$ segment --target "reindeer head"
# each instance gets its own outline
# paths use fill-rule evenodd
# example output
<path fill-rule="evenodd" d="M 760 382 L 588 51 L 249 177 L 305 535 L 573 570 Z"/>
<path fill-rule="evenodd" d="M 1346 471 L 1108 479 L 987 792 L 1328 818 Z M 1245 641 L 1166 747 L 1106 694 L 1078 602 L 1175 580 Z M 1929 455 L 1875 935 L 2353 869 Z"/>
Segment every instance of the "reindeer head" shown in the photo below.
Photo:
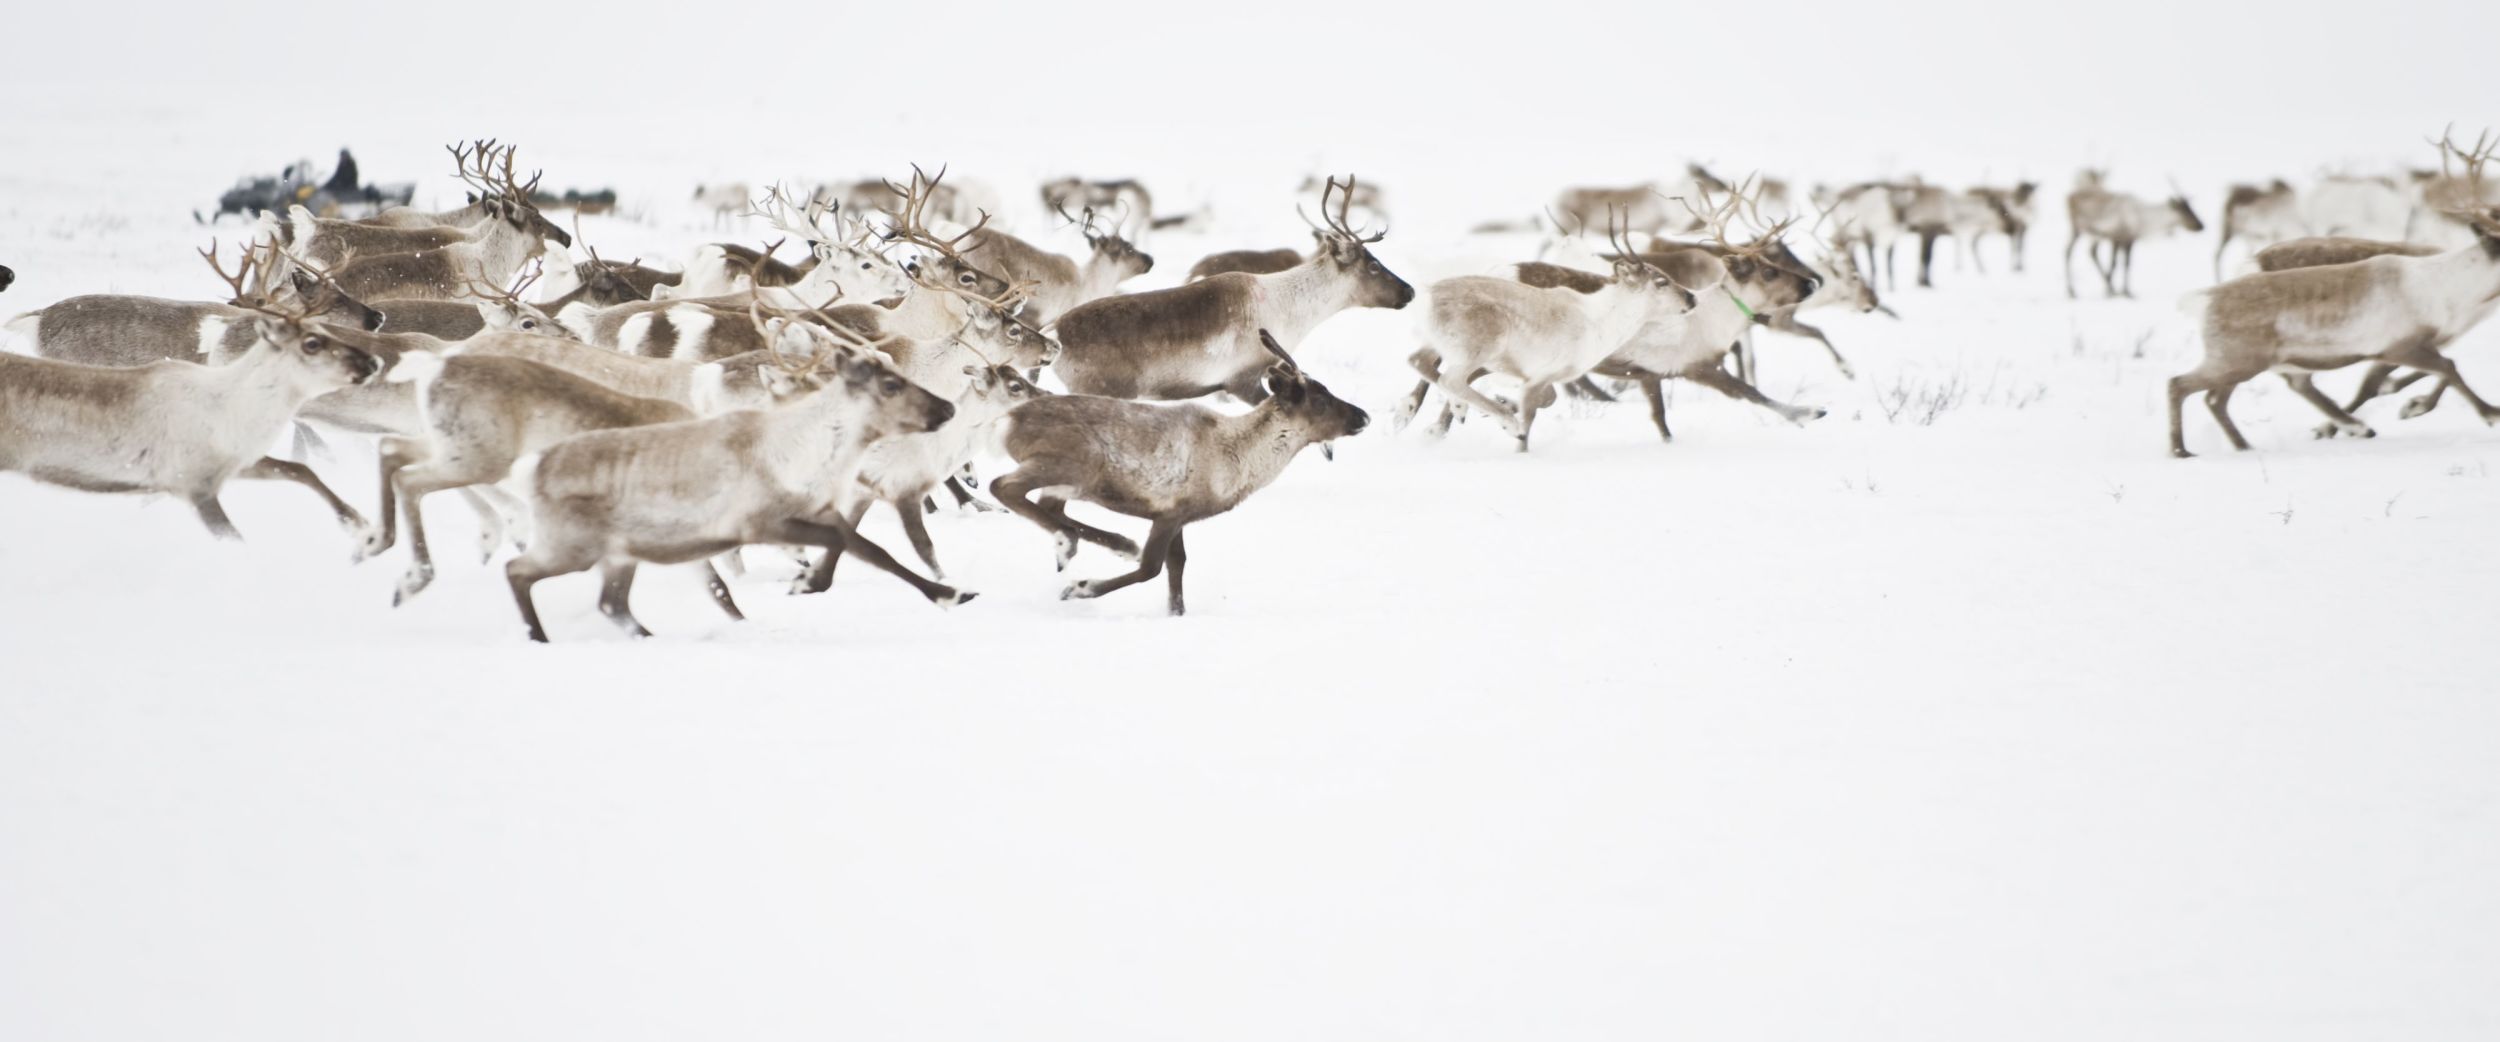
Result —
<path fill-rule="evenodd" d="M 2441 182 L 2453 188 L 2437 206 L 2442 214 L 2464 224 L 2474 232 L 2487 257 L 2500 260 L 2500 207 L 2485 205 L 2484 166 L 2500 148 L 2500 142 L 2487 129 L 2470 150 L 2455 145 L 2452 126 L 2435 144 L 2441 151 Z M 2451 158 L 2462 162 L 2462 175 L 2451 171 Z"/>
<path fill-rule="evenodd" d="M 1321 199 L 1322 224 L 1312 223 L 1319 242 L 1316 260 L 1355 284 L 1354 305 L 1401 309 L 1413 301 L 1416 291 L 1379 262 L 1367 247 L 1385 238 L 1385 230 L 1367 234 L 1350 226 L 1348 215 L 1356 180 L 1351 175 L 1341 183 L 1329 177 Z M 1332 214 L 1328 205 L 1333 195 L 1337 205 Z"/>
<path fill-rule="evenodd" d="M 278 254 L 280 265 L 289 269 L 285 278 L 275 283 L 273 297 L 269 302 L 288 312 L 352 326 L 367 332 L 379 331 L 385 327 L 386 315 L 346 293 L 327 272 L 272 244 L 266 248 Z M 251 306 L 238 301 L 237 306 Z"/>
<path fill-rule="evenodd" d="M 840 200 L 813 194 L 805 204 L 796 206 L 777 184 L 766 188 L 763 198 L 752 203 L 747 215 L 761 217 L 778 230 L 805 241 L 817 261 L 808 278 L 830 283 L 842 298 L 882 302 L 907 295 L 913 284 L 908 272 L 873 246 L 875 234 L 863 220 L 842 211 Z"/>
<path fill-rule="evenodd" d="M 2180 228 L 2189 233 L 2198 233 L 2204 231 L 2204 226 L 2185 194 L 2175 182 L 2171 183 L 2172 193 L 2167 202 L 2171 215 Z"/>
<path fill-rule="evenodd" d="M 534 260 L 525 264 L 510 287 L 502 287 L 470 280 L 464 282 L 465 294 L 474 300 L 478 313 L 487 328 L 545 335 L 566 335 L 550 316 L 523 299 L 527 289 L 539 279 L 545 270 L 543 262 Z"/>
<path fill-rule="evenodd" d="M 1050 365 L 1059 356 L 1061 345 L 1053 337 L 1015 315 L 1006 307 L 975 298 L 963 339 L 979 354 L 1019 368 L 1030 369 Z"/>
<path fill-rule="evenodd" d="M 1822 269 L 1826 274 L 1824 292 L 1861 312 L 1880 311 L 1882 305 L 1872 283 L 1863 276 L 1850 249 L 1827 245 L 1821 255 Z"/>
<path fill-rule="evenodd" d="M 1118 273 L 1114 283 L 1145 274 L 1152 269 L 1155 259 L 1118 234 L 1118 223 L 1108 230 L 1098 227 L 1093 207 L 1084 208 L 1081 218 L 1071 217 L 1063 207 L 1056 210 L 1061 217 L 1079 226 L 1095 260 L 1110 267 Z"/>
<path fill-rule="evenodd" d="M 458 176 L 476 191 L 477 200 L 492 219 L 501 220 L 539 246 L 530 255 L 538 256 L 548 240 L 570 249 L 574 239 L 569 232 L 546 218 L 533 202 L 542 175 L 536 171 L 526 183 L 518 180 L 513 168 L 517 146 L 497 146 L 493 139 L 482 139 L 465 148 L 456 144 L 447 146 L 459 167 Z"/>
<path fill-rule="evenodd" d="M 1264 386 L 1270 397 L 1265 407 L 1273 407 L 1303 432 L 1312 443 L 1322 444 L 1324 453 L 1334 454 L 1324 443 L 1360 433 L 1368 425 L 1368 415 L 1361 409 L 1337 397 L 1321 383 L 1304 372 L 1267 330 L 1259 329 L 1261 344 L 1279 360 L 1265 373 Z"/>
<path fill-rule="evenodd" d="M 1004 297 L 1011 290 L 1007 281 L 971 265 L 961 254 L 989 222 L 989 215 L 983 212 L 973 225 L 952 237 L 940 238 L 927 227 L 924 216 L 933 199 L 940 195 L 946 170 L 943 166 L 936 176 L 928 176 L 915 164 L 911 184 L 907 187 L 886 183 L 887 190 L 902 200 L 886 239 L 918 246 L 923 254 L 904 268 L 921 284 L 946 287 L 995 300 Z"/>
<path fill-rule="evenodd" d="M 247 353 L 268 352 L 280 363 L 279 371 L 297 387 L 313 394 L 371 382 L 384 367 L 374 354 L 339 341 L 335 333 L 300 312 L 274 304 L 269 290 L 285 260 L 274 245 L 245 246 L 240 270 L 229 275 L 218 260 L 215 242 L 201 253 L 221 279 L 227 282 L 241 306 L 253 312 L 257 341 Z"/>
<path fill-rule="evenodd" d="M 1051 394 L 1026 380 L 1013 366 L 1001 364 L 964 366 L 963 371 L 970 380 L 966 390 L 966 404 L 978 404 L 986 415 L 993 417 L 1003 414 L 1022 404 Z"/>

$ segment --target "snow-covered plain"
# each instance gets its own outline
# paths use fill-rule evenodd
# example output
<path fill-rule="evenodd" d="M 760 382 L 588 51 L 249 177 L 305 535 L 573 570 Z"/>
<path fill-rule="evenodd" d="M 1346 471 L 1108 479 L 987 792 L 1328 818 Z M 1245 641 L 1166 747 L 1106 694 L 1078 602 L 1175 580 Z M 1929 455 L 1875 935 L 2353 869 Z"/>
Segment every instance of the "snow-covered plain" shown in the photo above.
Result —
<path fill-rule="evenodd" d="M 1091 548 L 1061 577 L 1043 533 L 1010 516 L 944 513 L 931 523 L 952 578 L 983 597 L 950 613 L 861 568 L 823 597 L 788 597 L 776 554 L 734 585 L 752 621 L 725 622 L 683 571 L 646 569 L 635 606 L 659 638 L 629 643 L 595 614 L 587 575 L 541 585 L 553 646 L 526 645 L 497 569 L 463 558 L 473 523 L 445 496 L 433 505 L 442 578 L 408 608 L 388 606 L 402 554 L 351 568 L 347 541 L 300 488 L 234 485 L 225 499 L 248 543 L 214 543 L 182 503 L 86 495 L 0 478 L 0 1039 L 1017 1038 L 2479 1039 L 2500 1036 L 2500 659 L 2490 638 L 2500 439 L 2457 405 L 2408 423 L 2373 405 L 2376 441 L 2310 441 L 2315 414 L 2275 381 L 2248 384 L 2234 406 L 2257 451 L 2234 455 L 2191 407 L 2191 462 L 2164 453 L 2160 387 L 2199 351 L 2171 301 L 2204 281 L 2210 237 L 2143 246 L 2139 301 L 2066 300 L 2057 280 L 2063 172 L 2032 171 L 2052 184 L 2025 275 L 1939 268 L 1940 289 L 1888 294 L 1901 317 L 1818 313 L 1861 377 L 1844 382 L 1811 344 L 1765 336 L 1766 389 L 1833 412 L 1803 428 L 1688 386 L 1674 392 L 1675 444 L 1659 444 L 1637 402 L 1549 412 L 1528 456 L 1483 422 L 1436 442 L 1385 422 L 1409 375 L 1412 313 L 1346 314 L 1299 350 L 1308 368 L 1381 421 L 1326 463 L 1311 453 L 1236 513 L 1192 528 L 1191 616 L 1164 618 L 1159 584 L 1063 604 L 1061 583 L 1126 567 Z M 629 215 L 582 222 L 604 256 L 670 259 L 716 233 L 683 200 L 697 180 L 893 171 L 915 158 L 990 181 L 1028 232 L 1033 178 L 1083 168 L 1074 145 L 1038 158 L 999 143 L 845 158 L 768 152 L 744 168 L 711 150 L 536 122 L 231 135 L 196 110 L 61 100 L 46 114 L 12 113 L 0 166 L 0 261 L 18 270 L 7 314 L 83 291 L 210 295 L 190 213 L 235 175 L 349 141 L 369 175 L 450 196 L 439 140 L 503 130 L 557 186 L 622 188 Z M 1371 164 L 1398 220 L 1380 255 L 1415 285 L 1525 257 L 1533 240 L 1462 235 L 1473 220 L 1531 213 L 1558 176 L 1434 161 Z M 1207 250 L 1304 242 L 1287 200 L 1307 156 L 1174 156 L 1133 166 L 1181 208 L 1211 202 L 1216 229 L 1149 240 L 1163 286 Z M 373 501 L 370 451 L 343 440 L 324 475 L 358 503 Z M 2491 357 L 2488 331 L 2459 348 L 2471 375 Z M 2413 127 L 2355 148 L 2402 153 Z M 2191 182 L 2211 221 L 2219 183 Z"/>

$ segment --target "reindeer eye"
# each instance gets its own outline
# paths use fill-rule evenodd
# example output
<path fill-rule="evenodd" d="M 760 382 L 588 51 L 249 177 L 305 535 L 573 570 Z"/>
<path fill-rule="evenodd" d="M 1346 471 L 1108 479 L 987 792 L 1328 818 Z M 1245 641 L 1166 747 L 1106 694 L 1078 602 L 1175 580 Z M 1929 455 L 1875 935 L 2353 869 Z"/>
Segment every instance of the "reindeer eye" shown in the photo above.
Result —
<path fill-rule="evenodd" d="M 535 319 L 529 319 L 525 318 L 520 323 L 520 328 L 524 330 L 534 330 L 538 325 Z"/>
<path fill-rule="evenodd" d="M 318 353 L 326 349 L 325 341 L 317 337 L 307 337 L 302 345 L 305 353 Z"/>
<path fill-rule="evenodd" d="M 959 283 L 966 286 L 970 286 L 975 284 L 977 280 L 973 274 L 969 273 L 964 273 L 959 276 Z"/>
<path fill-rule="evenodd" d="M 882 383 L 883 393 L 890 395 L 900 393 L 902 389 L 902 383 L 899 379 L 889 378 Z"/>

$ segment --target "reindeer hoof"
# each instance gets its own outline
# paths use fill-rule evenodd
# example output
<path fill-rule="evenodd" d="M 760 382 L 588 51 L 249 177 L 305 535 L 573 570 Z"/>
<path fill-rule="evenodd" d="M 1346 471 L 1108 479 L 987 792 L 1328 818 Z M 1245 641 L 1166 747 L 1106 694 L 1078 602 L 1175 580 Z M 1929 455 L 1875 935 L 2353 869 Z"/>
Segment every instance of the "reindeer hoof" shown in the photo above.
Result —
<path fill-rule="evenodd" d="M 499 534 L 490 533 L 481 535 L 479 542 L 479 558 L 481 564 L 491 564 L 496 551 L 503 541 Z"/>
<path fill-rule="evenodd" d="M 1091 580 L 1081 580 L 1070 584 L 1064 588 L 1060 596 L 1061 601 L 1075 599 L 1092 599 L 1098 595 Z"/>
<path fill-rule="evenodd" d="M 2170 450 L 2172 457 L 2182 459 L 2193 458 L 2195 454 L 2183 448 L 2175 447 Z"/>
<path fill-rule="evenodd" d="M 943 609 L 970 603 L 979 597 L 978 592 L 948 589 L 944 593 L 932 598 L 932 603 Z"/>
<path fill-rule="evenodd" d="M 398 607 L 414 597 L 428 587 L 434 578 L 434 572 L 430 564 L 413 565 L 404 575 L 393 597 L 393 606 Z"/>
<path fill-rule="evenodd" d="M 1055 538 L 1055 571 L 1063 572 L 1077 552 L 1078 542 L 1071 536 L 1059 533 Z"/>
<path fill-rule="evenodd" d="M 379 529 L 367 524 L 353 533 L 356 545 L 352 553 L 352 563 L 361 563 L 380 554 L 389 548 L 389 543 L 385 541 Z"/>
<path fill-rule="evenodd" d="M 2433 410 L 2433 402 L 2427 395 L 2408 400 L 2401 409 L 2399 415 L 2401 419 L 2412 419 L 2428 413 Z"/>

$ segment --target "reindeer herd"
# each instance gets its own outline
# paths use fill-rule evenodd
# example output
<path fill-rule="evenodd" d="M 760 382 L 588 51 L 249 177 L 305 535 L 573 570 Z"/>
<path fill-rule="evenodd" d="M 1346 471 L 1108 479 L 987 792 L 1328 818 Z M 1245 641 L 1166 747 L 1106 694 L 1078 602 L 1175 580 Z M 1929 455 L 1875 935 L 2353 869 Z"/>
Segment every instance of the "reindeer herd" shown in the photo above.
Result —
<path fill-rule="evenodd" d="M 846 554 L 899 578 L 941 607 L 974 599 L 948 584 L 924 518 L 940 500 L 984 510 L 975 466 L 1004 462 L 987 489 L 998 505 L 1050 533 L 1060 570 L 1089 542 L 1136 562 L 1132 571 L 1066 585 L 1062 598 L 1089 598 L 1164 576 L 1170 613 L 1182 614 L 1187 525 L 1236 508 L 1309 447 L 1362 433 L 1370 419 L 1297 364 L 1293 349 L 1340 311 L 1414 308 L 1416 387 L 1395 406 L 1401 428 L 1439 395 L 1436 435 L 1479 413 L 1527 450 L 1537 417 L 1565 395 L 1605 398 L 1639 385 L 1659 435 L 1669 439 L 1664 382 L 1687 380 L 1803 424 L 1824 410 L 1773 400 L 1756 383 L 1751 347 L 1756 328 L 1818 341 L 1844 376 L 1850 363 L 1800 312 L 1822 307 L 1885 312 L 1900 240 L 1917 238 L 1919 286 L 1933 286 L 1938 240 L 1983 273 L 1982 243 L 2000 237 L 2017 272 L 2041 194 L 2033 182 L 1953 190 L 1912 180 L 1815 187 L 1802 207 L 1783 181 L 1725 181 L 1699 166 L 1645 186 L 1565 189 L 1546 210 L 1547 245 L 1532 259 L 1415 288 L 1372 252 L 1386 234 L 1376 185 L 1318 178 L 1310 247 L 1208 253 L 1170 289 L 1122 291 L 1157 264 L 1138 239 L 1194 217 L 1158 216 L 1143 184 L 1066 178 L 1040 186 L 1042 207 L 1082 233 L 1085 253 L 1068 257 L 993 226 L 985 194 L 926 173 L 791 192 L 713 185 L 695 194 L 714 220 L 758 219 L 781 238 L 772 244 L 705 243 L 673 271 L 608 258 L 539 209 L 538 176 L 518 177 L 514 147 L 483 140 L 448 147 L 471 198 L 459 209 L 340 220 L 303 209 L 260 214 L 236 249 L 201 251 L 227 289 L 223 302 L 106 295 L 73 296 L 19 316 L 7 328 L 32 355 L 0 354 L 0 468 L 73 489 L 180 496 L 217 536 L 235 536 L 218 496 L 234 478 L 301 483 L 334 512 L 360 561 L 409 544 L 394 604 L 422 594 L 436 574 L 422 507 L 435 492 L 456 492 L 481 521 L 481 557 L 513 549 L 504 570 L 529 637 L 546 640 L 532 592 L 541 579 L 599 568 L 601 613 L 641 637 L 628 597 L 640 563 L 695 565 L 724 613 L 741 614 L 721 573 L 759 543 L 810 554 L 792 592 L 823 592 Z M 2226 409 L 2235 386 L 2271 370 L 2329 417 L 2318 436 L 2372 434 L 2351 412 L 2375 395 L 2436 376 L 2410 417 L 2453 389 L 2491 423 L 2500 413 L 2468 387 L 2444 349 L 2500 303 L 2500 200 L 2481 176 L 2499 142 L 2440 140 L 2441 170 L 2407 177 L 2233 186 L 2220 215 L 2215 274 L 2234 241 L 2252 247 L 2255 271 L 2190 295 L 2206 358 L 2168 385 L 2170 449 L 2185 457 L 2181 403 L 2199 392 L 2232 445 L 2248 447 Z M 2136 245 L 2205 228 L 2185 193 L 2141 200 L 2087 170 L 2067 198 L 2066 288 L 2081 244 L 2110 297 L 2132 295 Z M 329 436 L 372 437 L 382 499 L 371 522 L 312 470 Z M 892 508 L 927 575 L 897 560 L 858 531 L 877 503 Z M 1148 522 L 1142 543 L 1070 516 L 1078 501 Z M 2315 386 L 2313 372 L 2368 362 L 2360 391 L 2341 405 Z M 1220 392 L 1247 410 L 1198 403 Z"/>

